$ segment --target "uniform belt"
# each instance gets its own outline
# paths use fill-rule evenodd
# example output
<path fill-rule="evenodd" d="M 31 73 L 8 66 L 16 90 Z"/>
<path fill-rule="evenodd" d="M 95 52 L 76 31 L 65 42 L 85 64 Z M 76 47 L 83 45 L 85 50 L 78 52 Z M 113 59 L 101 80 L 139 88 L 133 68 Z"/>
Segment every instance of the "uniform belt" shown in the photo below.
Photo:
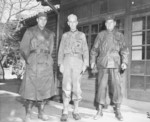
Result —
<path fill-rule="evenodd" d="M 33 53 L 48 53 L 49 55 L 50 51 L 48 50 L 40 49 L 38 50 L 32 50 L 31 49 L 30 54 Z"/>
<path fill-rule="evenodd" d="M 75 57 L 82 58 L 82 55 L 80 54 L 75 53 L 77 54 L 71 54 L 67 53 L 69 54 L 65 54 L 65 57 Z"/>

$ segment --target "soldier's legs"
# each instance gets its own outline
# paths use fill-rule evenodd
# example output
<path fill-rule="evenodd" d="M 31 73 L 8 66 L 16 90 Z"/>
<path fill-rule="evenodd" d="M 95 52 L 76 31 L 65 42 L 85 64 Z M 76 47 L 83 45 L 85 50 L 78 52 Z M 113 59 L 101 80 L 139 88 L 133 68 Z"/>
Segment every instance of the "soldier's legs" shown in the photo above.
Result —
<path fill-rule="evenodd" d="M 31 118 L 32 108 L 34 105 L 35 101 L 30 100 L 26 100 L 25 107 L 26 114 L 24 122 L 26 122 L 30 121 Z"/>
<path fill-rule="evenodd" d="M 96 100 L 97 103 L 104 105 L 106 101 L 106 96 L 108 81 L 108 69 L 100 69 L 98 75 L 98 92 Z"/>
<path fill-rule="evenodd" d="M 73 118 L 76 120 L 78 120 L 82 118 L 80 117 L 78 107 L 79 109 L 79 101 L 82 99 L 81 94 L 82 90 L 81 92 L 80 82 L 82 75 L 81 76 L 82 66 L 82 60 L 75 58 L 74 62 L 75 61 L 73 65 L 72 66 L 72 90 L 73 94 L 72 95 L 72 99 L 74 102 L 74 103 Z"/>
<path fill-rule="evenodd" d="M 68 114 L 68 107 L 71 95 L 71 86 L 72 88 L 71 83 L 71 76 L 72 72 L 71 74 L 71 68 L 69 67 L 65 67 L 65 69 L 63 75 L 63 81 L 62 85 L 63 93 L 63 104 L 64 110 L 63 108 L 63 113 Z"/>
<path fill-rule="evenodd" d="M 46 121 L 50 118 L 44 114 L 44 109 L 46 104 L 46 100 L 40 100 L 42 101 L 37 101 L 38 103 L 38 118 L 44 121 Z"/>
<path fill-rule="evenodd" d="M 108 70 L 110 69 L 100 69 L 98 75 L 98 92 L 96 100 L 97 103 L 99 103 L 97 115 L 96 113 L 96 116 L 94 116 L 94 119 L 98 119 L 99 117 L 103 115 L 103 114 L 102 110 L 104 105 L 105 105 L 106 101 L 107 88 L 108 84 Z"/>
<path fill-rule="evenodd" d="M 70 60 L 69 58 L 65 58 L 64 62 L 64 66 L 63 79 L 62 83 L 63 97 L 63 112 L 61 117 L 61 121 L 67 121 L 68 117 L 68 108 L 71 95 L 71 86 L 72 88 L 71 83 L 71 73 L 72 75 L 71 71 L 72 73 L 71 69 Z"/>
<path fill-rule="evenodd" d="M 112 97 L 112 101 L 114 104 L 115 105 L 114 108 L 115 115 L 118 120 L 123 120 L 123 118 L 120 111 L 120 106 L 122 101 L 123 95 L 122 97 L 121 83 L 120 74 L 118 69 L 111 69 L 110 72 L 112 80 L 111 81 L 111 87 Z"/>

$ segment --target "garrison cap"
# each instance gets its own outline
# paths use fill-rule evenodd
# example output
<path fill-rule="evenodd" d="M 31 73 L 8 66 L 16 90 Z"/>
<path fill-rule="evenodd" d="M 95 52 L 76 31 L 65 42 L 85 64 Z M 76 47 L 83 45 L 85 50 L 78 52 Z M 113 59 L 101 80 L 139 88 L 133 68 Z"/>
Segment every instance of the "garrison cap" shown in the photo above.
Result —
<path fill-rule="evenodd" d="M 46 17 L 47 19 L 47 13 L 43 12 L 39 12 L 37 17 L 39 18 L 40 17 Z"/>
<path fill-rule="evenodd" d="M 73 14 L 69 14 L 71 15 L 68 15 L 68 21 L 72 18 L 74 18 L 77 22 L 77 16 Z"/>
<path fill-rule="evenodd" d="M 115 16 L 113 15 L 109 15 L 105 17 L 105 21 L 110 20 L 114 20 L 115 22 Z"/>

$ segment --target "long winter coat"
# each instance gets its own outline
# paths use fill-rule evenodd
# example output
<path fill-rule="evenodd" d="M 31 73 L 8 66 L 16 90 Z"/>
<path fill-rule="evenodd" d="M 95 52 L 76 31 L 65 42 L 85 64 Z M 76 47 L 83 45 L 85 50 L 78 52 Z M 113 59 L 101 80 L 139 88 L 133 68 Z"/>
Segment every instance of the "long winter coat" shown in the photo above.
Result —
<path fill-rule="evenodd" d="M 53 63 L 52 54 L 54 42 L 54 33 L 46 29 L 42 30 L 37 26 L 35 26 L 30 28 L 25 32 L 25 33 L 21 42 L 20 49 L 24 53 L 27 60 L 27 64 L 22 83 L 20 90 L 20 94 L 23 98 L 31 100 L 41 100 L 49 98 L 54 95 L 54 91 L 55 91 L 54 87 L 53 68 Z"/>

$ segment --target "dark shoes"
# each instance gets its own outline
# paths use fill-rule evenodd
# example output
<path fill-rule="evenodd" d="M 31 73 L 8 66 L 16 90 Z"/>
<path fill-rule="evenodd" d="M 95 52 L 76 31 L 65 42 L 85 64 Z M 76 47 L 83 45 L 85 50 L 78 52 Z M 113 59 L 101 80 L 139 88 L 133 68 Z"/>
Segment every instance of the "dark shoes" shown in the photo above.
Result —
<path fill-rule="evenodd" d="M 62 114 L 61 119 L 59 119 L 63 122 L 67 121 L 68 117 L 68 114 Z"/>
<path fill-rule="evenodd" d="M 80 113 L 72 113 L 73 118 L 76 120 L 80 120 L 81 118 L 82 117 L 78 114 Z M 68 117 L 68 114 L 62 114 L 61 119 L 62 122 L 63 122 L 67 121 Z"/>
<path fill-rule="evenodd" d="M 115 116 L 119 121 L 123 121 L 123 118 L 120 111 L 116 110 L 115 115 Z"/>
<path fill-rule="evenodd" d="M 80 120 L 81 118 L 82 117 L 78 114 L 80 113 L 72 113 L 73 118 L 76 120 Z"/>

